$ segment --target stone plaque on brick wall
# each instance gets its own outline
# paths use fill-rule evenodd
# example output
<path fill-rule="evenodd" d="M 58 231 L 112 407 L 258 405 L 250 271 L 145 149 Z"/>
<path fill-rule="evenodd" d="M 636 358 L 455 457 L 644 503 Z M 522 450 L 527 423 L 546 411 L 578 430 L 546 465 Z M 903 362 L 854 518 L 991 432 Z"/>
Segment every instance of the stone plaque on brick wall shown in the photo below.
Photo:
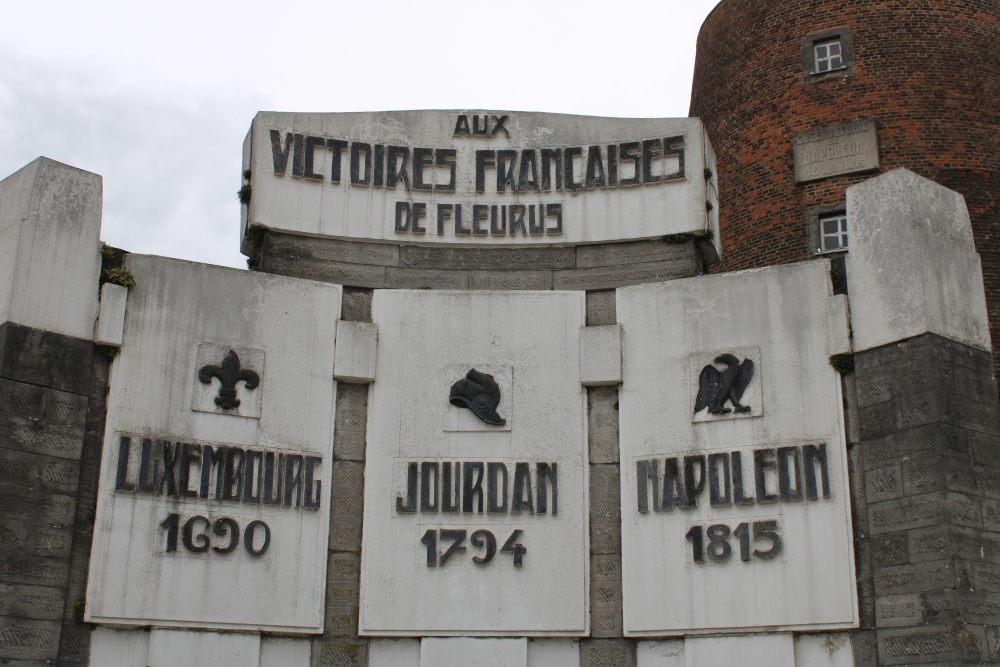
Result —
<path fill-rule="evenodd" d="M 329 528 L 335 389 L 332 373 L 341 287 L 161 258 L 131 255 L 127 263 L 138 283 L 128 291 L 123 348 L 113 365 L 86 605 L 86 620 L 100 624 L 300 633 L 322 632 Z"/>
<path fill-rule="evenodd" d="M 876 170 L 879 166 L 879 156 L 876 127 L 874 120 L 866 119 L 846 124 L 812 131 L 797 133 L 793 138 L 793 149 L 796 182 L 801 183 L 851 173 Z"/>
<path fill-rule="evenodd" d="M 254 226 L 306 235 L 412 244 L 490 246 L 574 244 L 658 238 L 668 234 L 718 232 L 718 200 L 714 183 L 715 157 L 699 119 L 621 119 L 524 112 L 443 111 L 398 111 L 357 113 L 258 113 L 244 144 L 244 183 L 243 232 Z M 253 252 L 252 244 L 245 239 L 243 252 Z"/>
<path fill-rule="evenodd" d="M 828 262 L 814 262 L 751 272 L 700 277 L 618 290 L 618 314 L 624 333 L 623 382 L 620 395 L 621 488 L 624 630 L 630 636 L 853 628 L 858 618 L 839 375 L 830 365 L 829 356 L 848 351 L 846 297 L 829 295 Z"/>
<path fill-rule="evenodd" d="M 583 292 L 469 292 L 377 291 L 373 303 L 373 320 L 379 327 L 378 373 L 369 397 L 359 632 L 375 636 L 483 635 L 488 636 L 581 636 L 588 632 L 588 505 L 585 394 L 579 375 L 579 332 L 585 321 Z"/>

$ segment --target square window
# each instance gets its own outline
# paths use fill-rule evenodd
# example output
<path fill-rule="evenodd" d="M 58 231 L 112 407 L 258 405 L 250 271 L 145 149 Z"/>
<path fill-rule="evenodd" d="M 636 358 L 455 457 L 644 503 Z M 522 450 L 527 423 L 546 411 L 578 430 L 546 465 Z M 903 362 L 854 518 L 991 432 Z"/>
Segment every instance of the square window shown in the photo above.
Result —
<path fill-rule="evenodd" d="M 848 234 L 847 215 L 842 212 L 819 217 L 819 247 L 816 252 L 821 253 L 848 250 Z"/>
<path fill-rule="evenodd" d="M 808 83 L 816 83 L 829 79 L 839 79 L 850 74 L 854 64 L 853 43 L 850 28 L 846 26 L 841 26 L 810 35 L 802 39 L 802 67 Z"/>
<path fill-rule="evenodd" d="M 815 60 L 815 73 L 823 73 L 844 68 L 841 44 L 839 38 L 832 41 L 815 44 L 814 48 Z"/>

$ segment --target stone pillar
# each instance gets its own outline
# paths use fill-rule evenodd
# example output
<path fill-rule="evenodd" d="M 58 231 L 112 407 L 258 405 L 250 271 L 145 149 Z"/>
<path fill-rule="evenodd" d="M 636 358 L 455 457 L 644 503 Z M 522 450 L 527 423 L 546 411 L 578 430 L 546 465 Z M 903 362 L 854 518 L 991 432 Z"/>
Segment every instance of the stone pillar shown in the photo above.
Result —
<path fill-rule="evenodd" d="M 915 664 L 963 665 L 1000 660 L 1000 438 L 997 396 L 979 257 L 975 254 L 967 210 L 961 196 L 902 168 L 848 189 L 851 247 L 846 263 L 855 351 L 855 396 L 860 440 L 852 445 L 852 476 L 862 627 L 854 637 L 856 666 Z"/>
<path fill-rule="evenodd" d="M 81 623 L 92 537 L 98 465 L 103 437 L 109 360 L 96 352 L 92 340 L 98 300 L 101 177 L 41 157 L 0 183 L 0 629 L 0 663 L 86 665 L 89 651 L 89 629 Z"/>

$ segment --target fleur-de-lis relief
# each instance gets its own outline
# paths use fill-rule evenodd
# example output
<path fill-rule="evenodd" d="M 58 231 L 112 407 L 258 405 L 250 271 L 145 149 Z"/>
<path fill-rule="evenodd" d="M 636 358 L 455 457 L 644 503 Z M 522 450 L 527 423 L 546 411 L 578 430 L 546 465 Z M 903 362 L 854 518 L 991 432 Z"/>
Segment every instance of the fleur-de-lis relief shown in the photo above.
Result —
<path fill-rule="evenodd" d="M 207 365 L 198 370 L 198 379 L 205 384 L 210 384 L 213 377 L 218 378 L 221 384 L 218 397 L 213 401 L 224 410 L 234 410 L 242 403 L 237 397 L 236 386 L 238 382 L 244 381 L 246 390 L 252 390 L 258 386 L 260 382 L 259 374 L 254 371 L 242 369 L 239 357 L 235 351 L 231 349 L 226 355 L 219 366 L 213 365 Z"/>

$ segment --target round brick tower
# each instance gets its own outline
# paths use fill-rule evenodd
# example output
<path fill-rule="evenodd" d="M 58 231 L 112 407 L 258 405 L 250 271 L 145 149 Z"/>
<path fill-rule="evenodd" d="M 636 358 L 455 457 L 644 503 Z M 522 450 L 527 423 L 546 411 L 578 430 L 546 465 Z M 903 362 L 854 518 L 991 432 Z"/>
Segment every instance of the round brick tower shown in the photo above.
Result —
<path fill-rule="evenodd" d="M 965 195 L 983 268 L 995 358 L 1000 347 L 1000 0 L 722 0 L 704 22 L 698 38 L 690 114 L 702 118 L 718 157 L 723 261 L 720 268 L 725 271 L 804 260 L 819 255 L 836 255 L 838 246 L 849 240 L 842 229 L 846 187 L 901 166 Z"/>

